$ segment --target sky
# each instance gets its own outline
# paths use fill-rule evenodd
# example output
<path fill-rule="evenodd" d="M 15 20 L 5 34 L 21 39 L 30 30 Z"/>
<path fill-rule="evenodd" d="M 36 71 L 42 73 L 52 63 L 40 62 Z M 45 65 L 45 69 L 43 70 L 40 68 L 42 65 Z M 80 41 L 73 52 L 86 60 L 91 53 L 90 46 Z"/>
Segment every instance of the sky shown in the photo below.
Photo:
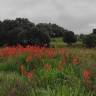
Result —
<path fill-rule="evenodd" d="M 36 24 L 39 23 L 56 23 L 56 24 L 61 26 L 65 28 L 66 29 L 74 31 L 77 34 L 84 33 L 82 34 L 87 34 L 91 33 L 93 28 L 96 28 L 96 0 L 0 0 L 0 20 L 9 19 L 14 19 L 18 17 L 28 18 L 28 19 Z"/>

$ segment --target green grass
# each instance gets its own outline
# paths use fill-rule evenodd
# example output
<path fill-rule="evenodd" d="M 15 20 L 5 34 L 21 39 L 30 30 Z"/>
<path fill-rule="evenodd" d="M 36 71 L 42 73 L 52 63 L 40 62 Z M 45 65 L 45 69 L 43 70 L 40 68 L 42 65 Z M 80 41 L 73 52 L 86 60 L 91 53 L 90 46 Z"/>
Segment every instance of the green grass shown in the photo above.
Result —
<path fill-rule="evenodd" d="M 51 46 L 56 48 L 65 47 L 66 45 L 63 41 L 63 39 L 61 38 L 51 38 L 51 43 L 50 44 Z"/>
<path fill-rule="evenodd" d="M 47 63 L 53 66 L 51 71 L 47 72 L 43 69 L 39 69 L 42 67 L 40 67 L 39 66 L 41 66 L 42 60 L 41 62 L 39 61 L 36 63 L 33 60 L 33 62 L 38 65 L 38 67 L 40 68 L 37 68 L 36 73 L 34 77 L 31 81 L 27 80 L 28 79 L 24 77 L 20 75 L 20 74 L 17 69 L 13 70 L 15 65 L 16 68 L 16 62 L 15 60 L 20 60 L 21 57 L 19 55 L 19 58 L 17 59 L 17 57 L 12 57 L 7 60 L 7 66 L 6 64 L 6 60 L 4 65 L 4 61 L 2 60 L 3 63 L 0 64 L 2 70 L 0 70 L 0 95 L 3 96 L 36 96 L 94 96 L 93 92 L 90 91 L 92 90 L 87 90 L 83 84 L 82 80 L 80 79 L 83 79 L 77 76 L 79 75 L 75 74 L 80 71 L 77 69 L 73 69 L 75 68 L 71 63 L 70 59 L 68 60 L 67 65 L 64 66 L 64 68 L 63 72 L 58 72 L 55 67 L 56 67 L 56 63 L 57 65 L 61 59 L 58 56 L 54 58 L 49 60 L 50 59 L 44 59 L 43 63 Z M 76 52 L 78 52 L 77 49 L 72 49 L 70 52 L 72 51 L 72 54 Z M 93 51 L 89 51 L 90 54 L 92 52 L 93 55 Z M 8 65 L 9 61 L 10 63 L 8 67 Z M 21 59 L 22 60 L 25 58 Z M 87 54 L 86 56 L 88 56 Z M 5 69 L 6 67 L 6 71 Z M 91 60 L 91 57 L 90 58 Z"/>
<path fill-rule="evenodd" d="M 40 80 L 40 78 L 30 81 L 29 81 L 25 78 L 21 76 L 16 73 L 9 73 L 1 72 L 0 75 L 0 95 L 3 96 L 94 96 L 92 92 L 91 91 L 87 91 L 78 78 L 70 78 L 69 76 L 69 81 L 66 81 L 65 79 L 65 81 L 61 79 L 61 80 L 57 78 L 58 79 L 53 80 L 55 79 L 51 80 L 48 80 L 48 78 L 43 80 L 44 79 Z M 74 86 L 73 88 L 71 87 Z M 71 84 L 73 85 L 70 85 Z"/>
<path fill-rule="evenodd" d="M 89 80 L 93 82 L 92 83 L 91 85 L 88 85 L 89 83 L 83 81 L 82 73 L 84 69 L 90 68 L 95 75 L 96 73 L 96 68 L 93 66 L 96 66 L 96 49 L 88 49 L 81 47 L 77 47 L 73 48 L 73 46 L 76 46 L 76 44 L 71 47 L 66 47 L 66 44 L 63 43 L 62 38 L 57 39 L 56 37 L 54 40 L 53 38 L 51 43 L 57 50 L 62 47 L 65 47 L 65 55 L 63 56 L 59 55 L 56 56 L 52 58 L 44 58 L 40 59 L 34 58 L 31 62 L 27 63 L 25 61 L 27 54 L 24 54 L 17 56 L 2 58 L 0 56 L 0 96 L 96 96 L 96 79 Z M 28 71 L 33 70 L 29 67 L 31 66 L 35 66 L 35 69 L 33 73 L 33 78 L 31 79 L 30 80 L 20 74 L 19 66 L 20 64 L 24 64 L 26 70 Z M 62 71 L 58 71 L 57 69 L 57 65 L 64 59 L 64 56 L 66 57 L 66 64 L 62 65 L 63 69 Z M 72 57 L 76 57 L 79 59 L 79 63 L 76 65 L 72 64 Z M 50 71 L 46 71 L 44 68 L 44 64 L 49 64 L 51 67 Z M 81 42 L 76 42 L 79 44 L 81 44 Z"/>
<path fill-rule="evenodd" d="M 63 43 L 63 38 L 51 38 L 51 44 L 50 42 L 51 47 L 59 48 L 66 47 L 71 47 L 82 48 L 83 46 L 82 42 L 80 41 L 78 41 L 70 46 L 68 46 L 68 43 L 67 45 L 64 41 Z"/>

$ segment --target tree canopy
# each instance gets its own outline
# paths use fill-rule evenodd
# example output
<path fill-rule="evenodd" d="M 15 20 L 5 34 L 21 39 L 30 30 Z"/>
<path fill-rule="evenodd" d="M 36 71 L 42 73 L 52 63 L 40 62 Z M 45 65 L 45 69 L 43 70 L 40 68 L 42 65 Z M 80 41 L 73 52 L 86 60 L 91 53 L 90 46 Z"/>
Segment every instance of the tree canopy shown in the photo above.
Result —
<path fill-rule="evenodd" d="M 11 45 L 21 44 L 24 45 L 30 44 L 32 45 L 36 44 L 49 46 L 51 36 L 52 37 L 62 37 L 62 35 L 66 32 L 68 31 L 62 27 L 58 26 L 57 24 L 45 23 L 41 23 L 37 24 L 37 25 L 32 22 L 31 22 L 26 18 L 16 18 L 15 20 L 11 20 L 7 19 L 3 21 L 0 21 L 0 45 L 6 45 L 4 44 Z"/>

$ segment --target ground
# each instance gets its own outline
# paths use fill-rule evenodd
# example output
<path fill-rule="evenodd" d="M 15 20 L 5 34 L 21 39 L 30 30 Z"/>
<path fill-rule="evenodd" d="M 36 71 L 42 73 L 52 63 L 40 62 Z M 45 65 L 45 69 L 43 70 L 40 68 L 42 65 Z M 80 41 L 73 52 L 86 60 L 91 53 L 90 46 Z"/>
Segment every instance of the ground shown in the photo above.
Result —
<path fill-rule="evenodd" d="M 28 46 L 25 48 L 21 46 L 14 47 L 10 47 L 0 48 L 0 96 L 96 96 L 96 67 L 96 48 L 90 49 L 85 48 L 81 46 L 82 45 L 80 42 L 75 44 L 71 47 L 67 46 L 67 44 L 63 43 L 61 38 L 57 39 L 57 38 L 53 39 L 52 38 L 51 46 L 55 47 L 53 48 L 42 48 L 30 46 Z M 79 47 L 76 44 L 80 45 Z M 77 47 L 73 47 L 73 46 L 77 46 Z"/>

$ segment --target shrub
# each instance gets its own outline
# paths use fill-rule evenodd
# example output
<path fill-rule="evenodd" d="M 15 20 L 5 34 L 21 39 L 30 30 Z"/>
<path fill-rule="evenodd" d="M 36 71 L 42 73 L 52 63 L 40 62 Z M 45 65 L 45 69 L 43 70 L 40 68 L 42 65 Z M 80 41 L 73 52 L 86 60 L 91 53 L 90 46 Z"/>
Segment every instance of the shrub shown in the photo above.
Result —
<path fill-rule="evenodd" d="M 75 36 L 74 32 L 70 31 L 69 32 L 65 32 L 63 36 L 63 41 L 70 45 L 71 44 L 76 42 L 77 40 L 76 36 Z"/>
<path fill-rule="evenodd" d="M 83 44 L 88 48 L 96 47 L 96 35 L 92 34 L 88 34 L 90 35 L 86 35 L 83 39 Z"/>
<path fill-rule="evenodd" d="M 93 34 L 96 35 L 96 29 L 93 29 Z"/>

